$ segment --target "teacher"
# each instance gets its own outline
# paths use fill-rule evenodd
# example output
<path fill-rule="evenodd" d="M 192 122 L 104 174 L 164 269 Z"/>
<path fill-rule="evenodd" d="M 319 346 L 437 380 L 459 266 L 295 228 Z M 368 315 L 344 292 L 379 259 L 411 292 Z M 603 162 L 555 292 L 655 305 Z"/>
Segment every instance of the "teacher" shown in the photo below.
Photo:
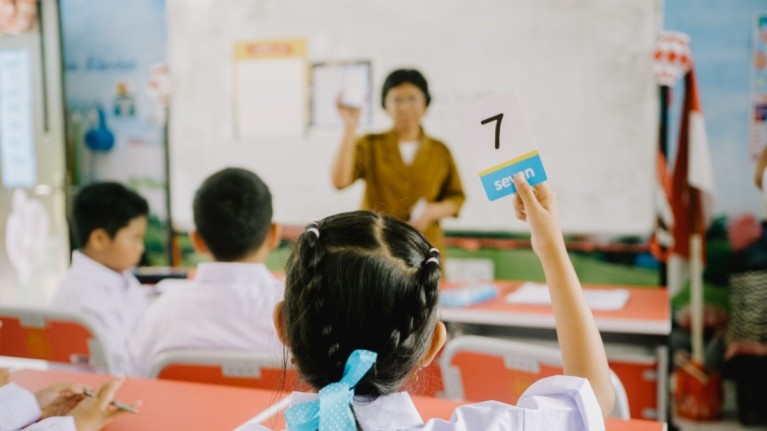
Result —
<path fill-rule="evenodd" d="M 338 109 L 344 124 L 344 134 L 332 170 L 333 183 L 337 189 L 342 189 L 362 178 L 365 182 L 365 190 L 361 208 L 384 213 L 408 222 L 417 229 L 444 255 L 444 234 L 440 226 L 440 219 L 457 215 L 465 199 L 460 177 L 450 152 L 444 143 L 427 135 L 421 125 L 421 120 L 426 112 L 431 100 L 426 79 L 419 71 L 411 69 L 398 69 L 389 74 L 383 85 L 381 101 L 384 109 L 392 120 L 394 128 L 384 133 L 368 134 L 358 138 L 357 133 L 360 117 L 360 109 L 338 103 Z"/>

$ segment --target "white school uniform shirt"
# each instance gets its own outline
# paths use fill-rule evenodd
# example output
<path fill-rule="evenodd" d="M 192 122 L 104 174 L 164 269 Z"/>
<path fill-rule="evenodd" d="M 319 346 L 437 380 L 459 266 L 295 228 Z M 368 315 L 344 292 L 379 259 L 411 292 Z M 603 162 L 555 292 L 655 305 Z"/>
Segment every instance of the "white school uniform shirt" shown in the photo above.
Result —
<path fill-rule="evenodd" d="M 520 398 L 516 406 L 494 401 L 489 401 L 461 406 L 455 409 L 450 420 L 431 419 L 424 423 L 407 392 L 401 392 L 383 396 L 370 402 L 356 396 L 353 405 L 354 415 L 363 431 L 392 431 L 396 430 L 433 431 L 603 431 L 605 427 L 601 410 L 595 395 L 588 381 L 579 377 L 567 376 L 552 376 L 538 381 L 529 387 Z M 291 396 L 291 405 L 299 404 L 316 399 L 318 394 L 294 392 Z M 268 430 L 259 426 L 246 428 L 250 430 Z"/>
<path fill-rule="evenodd" d="M 33 393 L 13 383 L 10 383 L 0 387 L 0 431 L 15 431 L 19 430 L 32 431 L 76 431 L 75 423 L 73 417 L 51 417 L 39 422 L 34 423 L 40 418 L 41 412 Z"/>
<path fill-rule="evenodd" d="M 169 280 L 158 285 L 158 289 L 164 292 L 151 305 L 134 333 L 129 345 L 133 375 L 148 376 L 153 358 L 161 352 L 174 349 L 212 349 L 253 351 L 261 353 L 274 354 L 276 359 L 282 357 L 283 347 L 276 335 L 272 318 L 274 306 L 283 298 L 284 284 L 275 278 L 264 264 L 212 262 L 199 264 L 194 281 Z"/>
<path fill-rule="evenodd" d="M 59 286 L 52 300 L 52 306 L 59 309 L 87 315 L 94 319 L 100 330 L 106 338 L 106 347 L 116 374 L 128 372 L 129 363 L 127 352 L 127 343 L 131 333 L 148 305 L 149 289 L 142 288 L 135 276 L 129 271 L 117 272 L 90 258 L 79 251 L 73 251 L 72 264 Z"/>

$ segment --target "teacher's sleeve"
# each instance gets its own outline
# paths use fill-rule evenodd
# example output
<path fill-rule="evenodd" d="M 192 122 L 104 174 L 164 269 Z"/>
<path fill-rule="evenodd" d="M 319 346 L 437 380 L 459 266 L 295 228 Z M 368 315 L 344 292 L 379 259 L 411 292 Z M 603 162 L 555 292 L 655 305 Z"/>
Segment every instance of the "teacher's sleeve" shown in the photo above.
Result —
<path fill-rule="evenodd" d="M 455 215 L 457 216 L 465 200 L 465 195 L 458 170 L 450 153 L 448 151 L 447 156 L 448 172 L 443 182 L 439 201 L 452 201 L 456 207 Z"/>
<path fill-rule="evenodd" d="M 369 135 L 367 135 L 359 138 L 355 144 L 354 164 L 353 177 L 353 181 L 360 179 L 365 179 L 369 174 L 371 159 L 370 149 L 371 143 Z"/>

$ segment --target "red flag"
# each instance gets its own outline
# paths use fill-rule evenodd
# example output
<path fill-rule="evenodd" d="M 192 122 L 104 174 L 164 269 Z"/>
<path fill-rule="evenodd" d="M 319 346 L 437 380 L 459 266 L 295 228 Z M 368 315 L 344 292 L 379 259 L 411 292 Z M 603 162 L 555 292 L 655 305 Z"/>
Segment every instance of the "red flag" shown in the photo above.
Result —
<path fill-rule="evenodd" d="M 671 183 L 671 202 L 674 219 L 672 234 L 674 239 L 673 252 L 686 259 L 690 259 L 690 239 L 693 234 L 700 234 L 703 238 L 713 210 L 714 190 L 713 177 L 699 95 L 694 70 L 692 66 L 685 76 L 685 96 L 682 115 L 677 153 Z"/>

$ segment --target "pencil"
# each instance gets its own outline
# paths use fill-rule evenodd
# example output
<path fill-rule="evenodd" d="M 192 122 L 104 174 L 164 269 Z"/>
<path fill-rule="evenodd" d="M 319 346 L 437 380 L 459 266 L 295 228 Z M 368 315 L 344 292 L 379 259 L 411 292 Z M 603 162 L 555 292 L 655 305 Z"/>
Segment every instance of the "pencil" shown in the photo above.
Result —
<path fill-rule="evenodd" d="M 112 400 L 109 404 L 120 410 L 136 414 L 137 410 L 133 407 L 129 405 Z M 96 395 L 93 390 L 89 389 L 85 389 L 83 392 L 84 395 L 90 397 L 95 397 Z"/>

